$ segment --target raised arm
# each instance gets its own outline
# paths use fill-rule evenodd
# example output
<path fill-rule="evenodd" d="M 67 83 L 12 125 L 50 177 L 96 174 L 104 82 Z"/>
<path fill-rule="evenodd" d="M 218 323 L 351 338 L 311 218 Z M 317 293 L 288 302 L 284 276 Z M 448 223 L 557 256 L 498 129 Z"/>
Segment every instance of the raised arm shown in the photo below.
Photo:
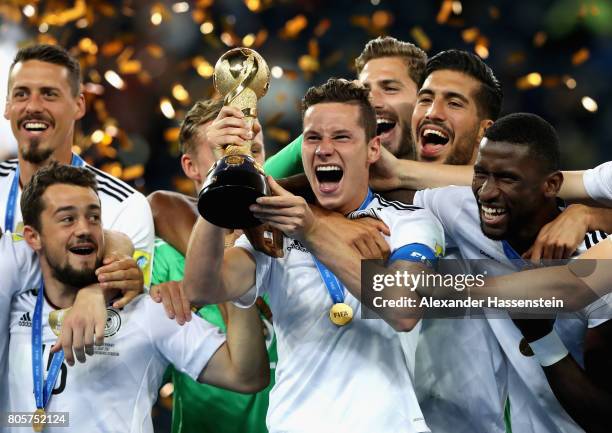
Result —
<path fill-rule="evenodd" d="M 195 198 L 174 192 L 161 190 L 154 192 L 147 197 L 152 211 L 155 227 L 155 231 L 156 235 L 163 239 L 184 255 L 186 254 L 190 235 L 198 216 L 196 202 Z"/>
<path fill-rule="evenodd" d="M 256 306 L 246 309 L 238 308 L 229 303 L 224 305 L 227 309 L 227 343 L 218 350 L 198 377 L 198 381 L 244 393 L 254 393 L 266 387 L 270 379 L 270 370 L 262 324 Z"/>
<path fill-rule="evenodd" d="M 249 252 L 239 247 L 232 247 L 224 251 L 224 229 L 213 225 L 200 217 L 197 222 L 192 232 L 185 261 L 185 273 L 183 281 L 183 286 L 186 295 L 190 302 L 198 305 L 222 302 L 235 299 L 245 294 L 255 283 L 256 262 Z"/>
<path fill-rule="evenodd" d="M 433 164 L 417 161 L 398 159 L 386 149 L 381 148 L 381 158 L 370 168 L 370 186 L 374 189 L 380 191 L 387 191 L 399 189 L 419 190 L 429 188 L 441 187 L 451 185 L 472 185 L 473 167 L 469 165 L 460 166 L 456 165 Z"/>

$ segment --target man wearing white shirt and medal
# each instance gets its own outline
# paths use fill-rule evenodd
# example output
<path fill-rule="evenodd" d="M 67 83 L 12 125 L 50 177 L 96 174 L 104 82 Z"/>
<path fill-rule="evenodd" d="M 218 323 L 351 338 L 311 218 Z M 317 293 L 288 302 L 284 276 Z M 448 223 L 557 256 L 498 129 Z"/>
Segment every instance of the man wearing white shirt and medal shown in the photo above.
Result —
<path fill-rule="evenodd" d="M 191 301 L 209 303 L 231 300 L 249 306 L 264 289 L 269 293 L 278 345 L 276 384 L 271 393 L 267 422 L 270 432 L 418 432 L 429 431 L 420 411 L 413 388 L 412 380 L 396 329 L 409 330 L 418 325 L 418 317 L 400 321 L 367 320 L 361 319 L 360 256 L 350 246 L 338 241 L 322 220 L 317 220 L 304 200 L 287 192 L 270 179 L 271 189 L 276 196 L 260 198 L 251 208 L 255 217 L 284 232 L 284 257 L 275 259 L 255 250 L 244 236 L 238 240 L 235 247 L 223 251 L 223 230 L 200 218 L 192 234 L 187 255 L 184 288 Z M 376 118 L 365 89 L 345 80 L 331 79 L 325 85 L 309 89 L 303 101 L 304 140 L 302 154 L 306 174 L 319 205 L 325 209 L 345 214 L 349 218 L 376 217 L 386 224 L 391 234 L 384 238 L 391 247 L 390 268 L 428 271 L 427 262 L 436 260 L 444 241 L 441 226 L 428 211 L 385 200 L 368 189 L 368 168 L 379 157 L 380 143 L 375 136 Z M 416 340 L 417 330 L 405 335 Z"/>

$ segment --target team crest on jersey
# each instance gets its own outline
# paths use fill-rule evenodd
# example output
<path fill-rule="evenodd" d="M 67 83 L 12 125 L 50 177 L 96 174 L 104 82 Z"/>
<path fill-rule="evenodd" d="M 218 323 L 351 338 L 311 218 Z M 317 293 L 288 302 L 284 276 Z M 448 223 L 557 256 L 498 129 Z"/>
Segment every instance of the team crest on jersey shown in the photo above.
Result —
<path fill-rule="evenodd" d="M 104 337 L 110 337 L 116 334 L 119 330 L 121 326 L 121 318 L 119 314 L 115 309 L 111 308 L 107 308 L 107 316 L 104 333 Z"/>

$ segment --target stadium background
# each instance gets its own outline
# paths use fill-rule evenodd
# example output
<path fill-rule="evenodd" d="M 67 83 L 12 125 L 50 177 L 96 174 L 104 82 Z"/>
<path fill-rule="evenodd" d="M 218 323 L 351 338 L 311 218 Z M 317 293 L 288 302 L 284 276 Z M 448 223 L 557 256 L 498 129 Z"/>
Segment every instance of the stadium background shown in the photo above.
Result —
<path fill-rule="evenodd" d="M 88 112 L 79 127 L 74 149 L 90 162 L 148 193 L 157 189 L 172 189 L 190 193 L 193 185 L 182 174 L 179 163 L 178 128 L 183 115 L 194 101 L 214 94 L 211 75 L 217 58 L 230 48 L 243 45 L 256 49 L 268 61 L 273 76 L 268 94 L 260 102 L 259 109 L 268 157 L 300 133 L 299 100 L 309 86 L 323 83 L 330 76 L 355 77 L 353 61 L 368 40 L 381 34 L 416 43 L 430 55 L 451 47 L 473 51 L 485 59 L 502 82 L 505 96 L 502 112 L 527 111 L 541 115 L 557 128 L 562 142 L 563 167 L 582 170 L 612 158 L 612 146 L 606 146 L 612 136 L 612 87 L 609 83 L 612 66 L 612 0 L 489 0 L 485 1 L 433 0 L 334 0 L 227 0 L 165 1 L 3 0 L 0 4 L 0 82 L 6 83 L 8 68 L 17 49 L 33 41 L 62 44 L 82 61 Z M 15 155 L 16 151 L 8 121 L 0 119 L 0 161 Z M 156 410 L 159 432 L 168 428 L 167 398 Z M 6 98 L 6 85 L 0 83 L 0 98 Z"/>

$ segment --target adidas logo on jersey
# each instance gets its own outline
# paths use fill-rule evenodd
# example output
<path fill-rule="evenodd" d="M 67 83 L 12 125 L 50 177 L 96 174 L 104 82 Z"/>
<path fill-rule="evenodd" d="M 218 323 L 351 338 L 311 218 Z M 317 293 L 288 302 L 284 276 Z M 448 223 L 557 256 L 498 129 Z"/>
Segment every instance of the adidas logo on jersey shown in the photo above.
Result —
<path fill-rule="evenodd" d="M 29 312 L 25 312 L 21 317 L 18 323 L 19 326 L 26 327 L 32 327 L 32 322 L 31 317 Z"/>
<path fill-rule="evenodd" d="M 294 249 L 307 253 L 308 253 L 308 251 L 300 242 L 296 240 L 292 240 L 292 243 L 287 247 L 287 251 Z"/>

